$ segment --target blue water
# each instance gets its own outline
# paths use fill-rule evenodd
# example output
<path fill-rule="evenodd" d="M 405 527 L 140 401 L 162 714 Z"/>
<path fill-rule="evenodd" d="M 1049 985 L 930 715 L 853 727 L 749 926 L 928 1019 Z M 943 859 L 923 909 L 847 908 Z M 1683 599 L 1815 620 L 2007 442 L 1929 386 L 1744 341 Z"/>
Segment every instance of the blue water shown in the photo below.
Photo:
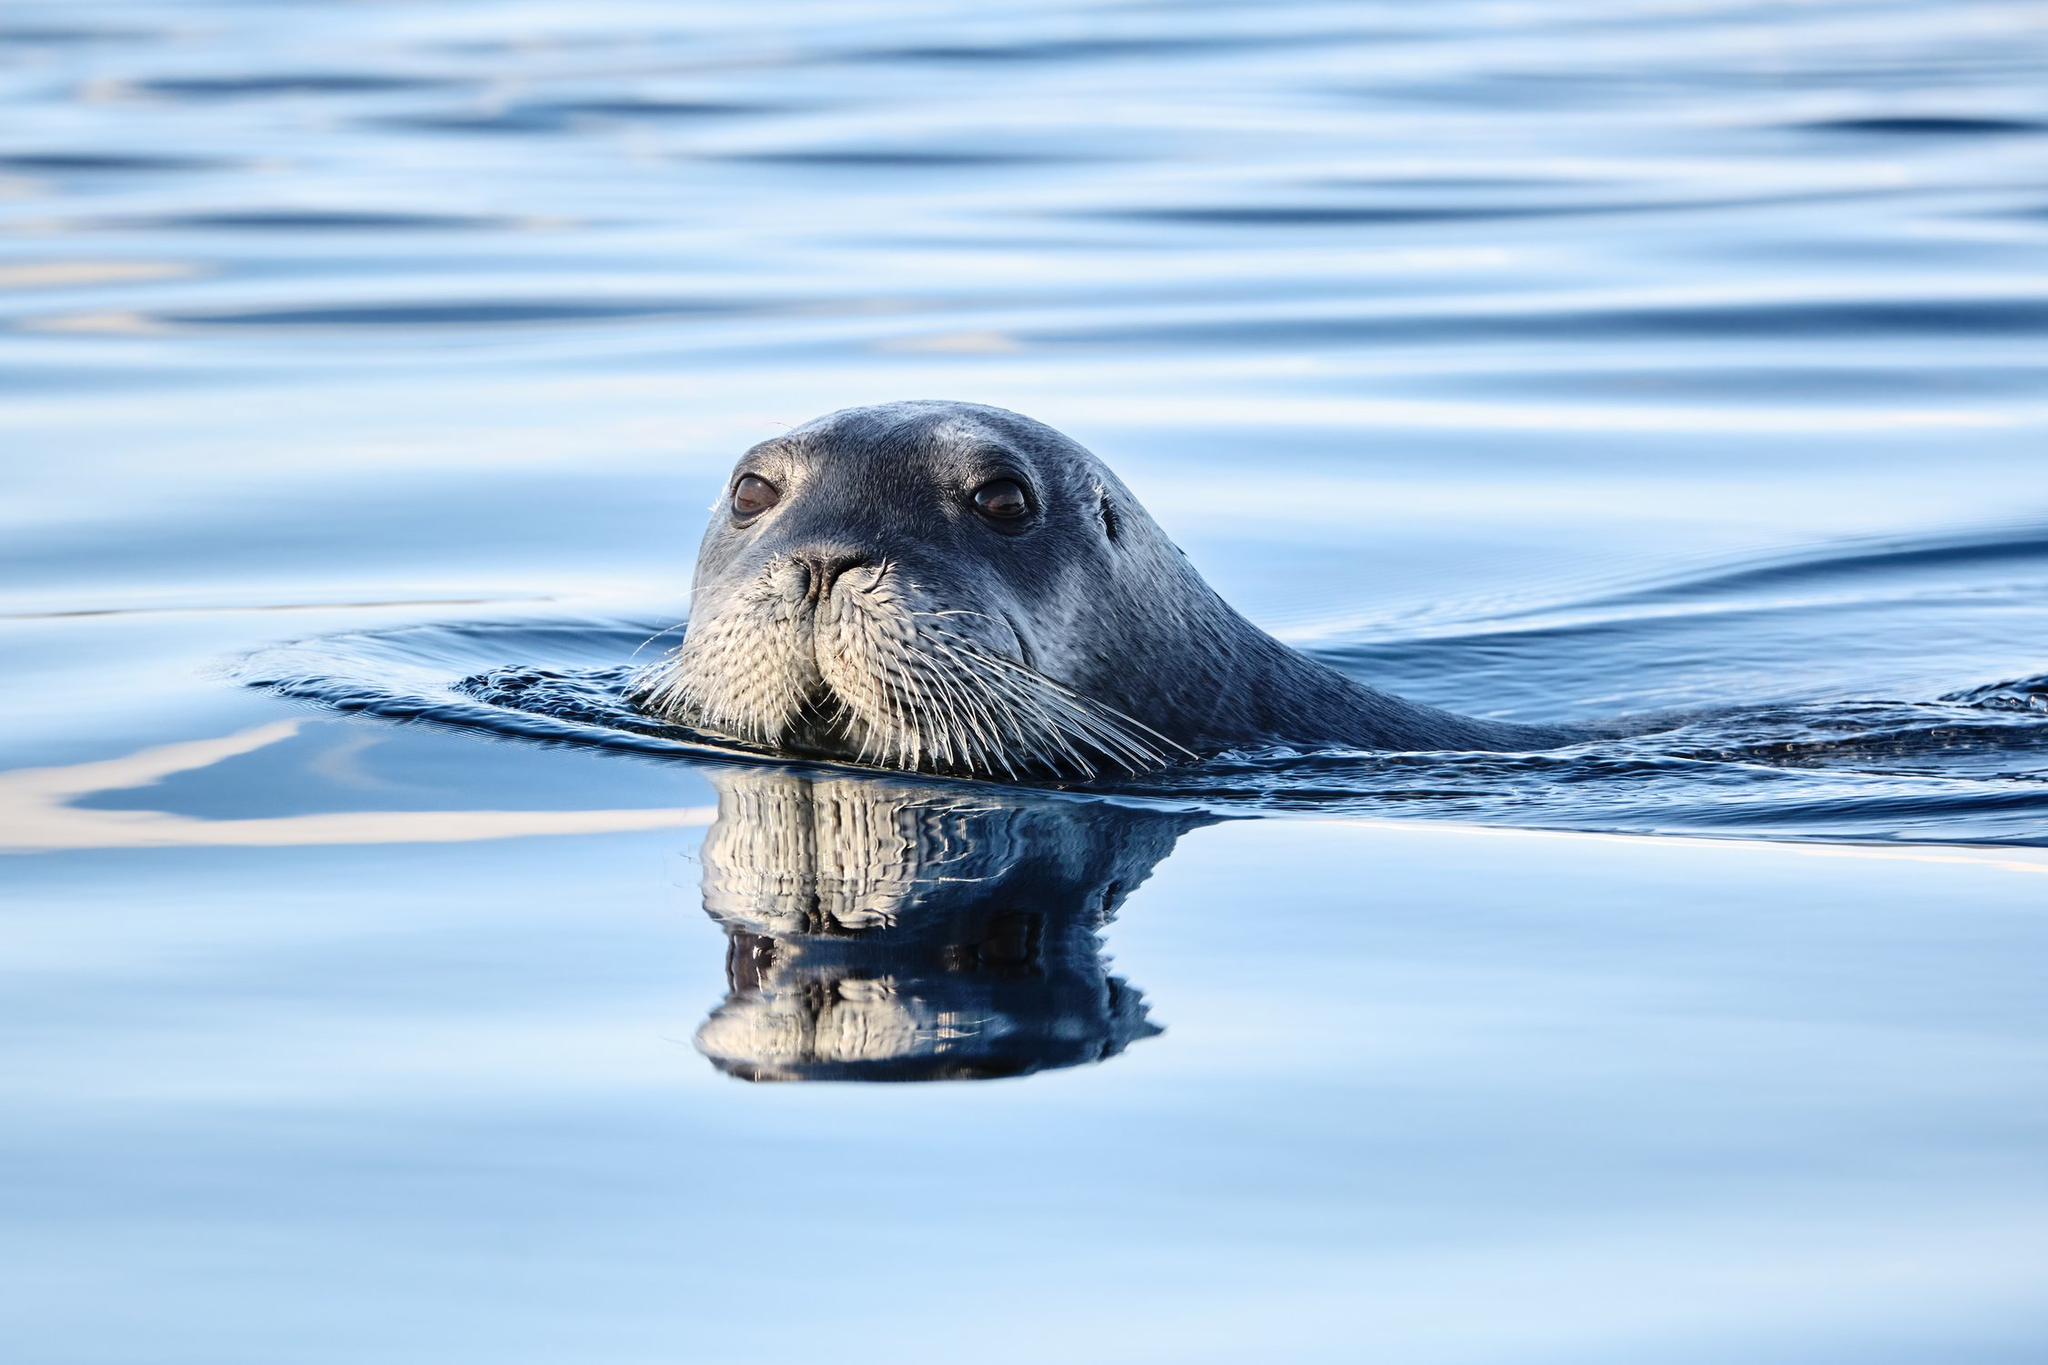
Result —
<path fill-rule="evenodd" d="M 976 1361 L 2022 1362 L 2048 1351 L 2048 700 L 2048 9 L 2021 3 L 723 5 L 16 1 L 0 13 L 0 728 L 0 1341 L 25 1363 Z M 1380 687 L 1475 714 L 1533 720 L 1681 711 L 1677 730 L 1541 756 L 1246 755 L 1120 785 L 1052 791 L 781 765 L 634 721 L 616 692 L 684 617 L 696 537 L 738 450 L 836 406 L 926 395 L 999 404 L 1059 426 L 1106 458 L 1221 591 L 1267 629 Z"/>

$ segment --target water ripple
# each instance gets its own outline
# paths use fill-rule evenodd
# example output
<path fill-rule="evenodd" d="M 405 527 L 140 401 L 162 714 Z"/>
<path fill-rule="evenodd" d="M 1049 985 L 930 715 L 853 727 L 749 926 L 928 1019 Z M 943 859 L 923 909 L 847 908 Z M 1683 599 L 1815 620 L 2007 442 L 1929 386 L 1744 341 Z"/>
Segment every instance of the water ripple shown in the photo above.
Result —
<path fill-rule="evenodd" d="M 1793 126 L 1814 130 L 1870 134 L 1881 136 L 2000 136 L 2038 133 L 2048 129 L 2048 123 L 2028 119 L 1930 115 L 1926 116 L 1874 116 L 1811 121 Z"/>
<path fill-rule="evenodd" d="M 1552 310 L 1403 316 L 1269 316 L 1224 320 L 1191 320 L 1142 325 L 1107 323 L 1092 328 L 1025 330 L 1016 334 L 1021 342 L 1044 347 L 1310 348 L 1449 343 L 1663 339 L 1816 339 L 1920 336 L 1934 338 L 2034 336 L 2048 331 L 2048 300 L 1960 298 L 1886 301 L 1705 302 L 1657 307 L 1586 308 L 1561 306 Z"/>
<path fill-rule="evenodd" d="M 49 174 L 114 174 L 180 172 L 217 169 L 232 164 L 225 158 L 166 154 L 146 154 L 133 152 L 43 151 L 0 154 L 0 169 Z"/>
<path fill-rule="evenodd" d="M 231 100 L 314 95 L 348 96 L 437 89 L 461 83 L 447 78 L 409 76 L 378 72 L 334 71 L 330 72 L 262 73 L 228 76 L 162 77 L 135 82 L 131 88 L 147 96 L 176 100 Z"/>
<path fill-rule="evenodd" d="M 236 312 L 164 313 L 153 319 L 169 326 L 200 328 L 374 328 L 507 326 L 551 323 L 608 321 L 685 316 L 725 316 L 749 310 L 747 305 L 718 301 L 692 300 L 587 301 L 498 299 L 346 304 L 333 306 L 254 309 Z"/>
<path fill-rule="evenodd" d="M 2048 844 L 2048 675 L 2012 677 L 1904 701 L 1837 693 L 1794 702 L 1774 700 L 1800 690 L 1794 655 L 1749 698 L 1729 679 L 1700 679 L 1686 711 L 1657 733 L 1535 754 L 1280 752 L 1227 755 L 1198 766 L 1087 789 L 1230 812 L 1391 813 L 1552 828 L 1645 832 L 1739 832 L 1758 837 Z M 2015 615 L 2011 593 L 2048 602 L 2048 536 L 2026 528 L 1935 543 L 1839 547 L 1798 560 L 1703 571 L 1685 580 L 1556 605 L 1544 618 L 1471 621 L 1462 631 L 1415 634 L 1317 650 L 1335 668 L 1451 706 L 1484 695 L 1496 713 L 1523 719 L 1558 715 L 1558 696 L 1602 696 L 1592 715 L 1667 702 L 1662 676 L 1716 655 L 1723 635 L 1781 641 L 1863 640 L 1835 654 L 1847 674 L 1881 675 L 1885 627 L 1938 647 L 1906 604 L 1941 593 L 1944 620 L 1977 614 L 2004 655 L 1947 644 L 1939 653 L 1956 670 L 2030 655 L 2048 608 Z M 570 622 L 431 626 L 313 640 L 262 652 L 242 664 L 243 681 L 324 706 L 528 739 L 659 756 L 779 761 L 744 745 L 645 716 L 624 699 L 629 679 L 645 660 L 654 626 Z M 1790 615 L 1768 632 L 1747 626 L 1765 608 Z M 1853 581 L 1857 592 L 1815 594 L 1815 589 Z M 1758 675 L 1737 656 L 1734 675 Z"/>
<path fill-rule="evenodd" d="M 279 209 L 204 211 L 102 221 L 94 226 L 141 231 L 227 231 L 352 233 L 499 230 L 518 226 L 516 220 L 482 215 L 352 209 Z"/>

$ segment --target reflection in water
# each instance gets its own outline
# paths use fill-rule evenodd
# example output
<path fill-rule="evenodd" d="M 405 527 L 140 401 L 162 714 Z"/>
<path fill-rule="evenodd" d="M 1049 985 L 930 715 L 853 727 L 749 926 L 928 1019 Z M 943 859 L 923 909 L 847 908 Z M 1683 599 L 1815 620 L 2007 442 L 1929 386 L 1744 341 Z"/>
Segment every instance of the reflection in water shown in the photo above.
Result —
<path fill-rule="evenodd" d="M 727 770 L 714 772 L 720 812 L 703 845 L 705 910 L 728 931 L 728 998 L 699 1028 L 696 1046 L 721 1069 L 749 1080 L 923 1080 L 1001 1077 L 1101 1060 L 1156 1032 L 1139 992 L 1109 972 L 1100 935 L 1125 898 L 1170 851 L 1179 835 L 1210 818 L 919 782 Z"/>

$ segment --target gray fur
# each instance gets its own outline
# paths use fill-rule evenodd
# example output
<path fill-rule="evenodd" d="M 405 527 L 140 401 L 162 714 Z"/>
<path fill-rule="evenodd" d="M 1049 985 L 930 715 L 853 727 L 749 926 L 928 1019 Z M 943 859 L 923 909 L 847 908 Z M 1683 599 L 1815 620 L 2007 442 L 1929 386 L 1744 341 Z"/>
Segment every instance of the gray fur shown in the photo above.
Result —
<path fill-rule="evenodd" d="M 781 489 L 781 502 L 747 523 L 719 504 L 699 550 L 689 630 L 681 647 L 639 681 L 638 700 L 655 713 L 769 747 L 913 770 L 995 776 L 1091 777 L 1106 771 L 1136 772 L 1259 745 L 1397 750 L 1528 750 L 1576 742 L 1591 732 L 1479 720 L 1411 702 L 1355 682 L 1263 633 L 1220 599 L 1103 462 L 1060 432 L 1005 409 L 924 400 L 837 411 L 747 451 L 727 487 L 753 472 Z M 975 512 L 972 490 L 995 476 L 1019 480 L 1035 505 L 1027 524 L 1001 528 Z M 846 565 L 815 604 L 809 592 L 817 556 Z"/>

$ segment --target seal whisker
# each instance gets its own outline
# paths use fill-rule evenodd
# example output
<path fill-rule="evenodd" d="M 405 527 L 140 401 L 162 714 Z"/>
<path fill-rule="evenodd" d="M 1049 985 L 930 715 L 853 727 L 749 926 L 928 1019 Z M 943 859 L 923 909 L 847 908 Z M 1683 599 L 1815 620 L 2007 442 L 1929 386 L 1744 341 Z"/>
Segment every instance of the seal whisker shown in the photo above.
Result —
<path fill-rule="evenodd" d="M 1125 727 L 1132 728 L 1193 759 L 1196 755 L 1143 723 L 1111 707 L 1080 697 L 1061 685 L 1021 665 L 996 655 L 983 655 L 986 661 L 1011 670 L 1066 704 L 1074 716 L 1092 727 L 1100 727 L 1103 732 L 1133 745 L 1139 752 L 1157 757 L 1153 750 L 1127 733 Z"/>
<path fill-rule="evenodd" d="M 977 749 L 983 757 L 997 756 L 1011 776 L 1017 775 L 1005 759 L 1001 759 L 1002 749 L 996 742 L 999 729 L 985 694 L 977 695 L 966 690 L 967 676 L 941 667 L 920 678 L 920 686 L 927 680 L 949 696 L 951 704 L 946 711 L 932 710 L 931 717 L 950 736 L 956 720 L 965 731 L 960 735 L 962 754 L 971 770 L 984 766 L 974 758 Z M 930 655 L 909 644 L 904 649 L 930 665 L 939 662 Z"/>
<path fill-rule="evenodd" d="M 986 620 L 1002 626 L 1006 629 L 1014 629 L 1009 622 L 998 616 L 988 613 L 957 608 L 932 611 L 922 611 L 911 613 L 916 616 L 937 619 L 953 617 L 970 617 Z"/>
<path fill-rule="evenodd" d="M 967 713 L 964 720 L 983 754 L 1000 756 L 1006 770 L 1015 775 L 1004 753 L 1001 737 L 1005 728 L 997 715 L 997 698 L 981 680 L 954 670 L 948 686 L 962 696 L 967 704 Z M 957 659 L 959 653 L 948 646 L 949 656 Z M 1008 728 L 1014 731 L 1019 728 L 1013 724 Z"/>
<path fill-rule="evenodd" d="M 1062 723 L 1062 718 L 1047 708 L 1039 697 L 1019 686 L 1017 680 L 1009 675 L 996 672 L 985 677 L 985 681 L 1002 689 L 1001 693 L 1014 703 L 1024 705 L 1040 721 L 1039 734 L 1049 739 L 1067 754 L 1084 778 L 1094 776 L 1094 768 L 1079 751 L 1067 742 L 1072 727 Z M 964 662 L 978 668 L 988 669 L 994 664 L 990 656 L 963 650 L 959 656 Z M 1040 748 L 1038 755 L 1057 775 L 1059 766 L 1048 761 Z"/>
<path fill-rule="evenodd" d="M 1005 752 L 996 739 L 1002 728 L 997 722 L 994 703 L 1000 699 L 1013 703 L 1016 699 L 1005 696 L 1004 691 L 996 686 L 996 680 L 971 673 L 961 674 L 956 671 L 953 676 L 957 686 L 963 688 L 971 681 L 975 691 L 966 697 L 969 707 L 968 722 L 982 731 L 983 749 L 999 756 Z M 950 642 L 942 640 L 937 642 L 951 660 L 972 662 L 975 656 Z M 1016 724 L 1012 709 L 1012 729 L 1018 738 L 1029 738 L 1029 731 Z M 1033 742 L 1031 754 L 1042 762 L 1046 761 L 1040 748 Z M 1004 767 L 1014 775 L 1014 770 L 1004 758 Z"/>
<path fill-rule="evenodd" d="M 981 648 L 969 639 L 946 632 L 935 632 L 969 646 L 974 657 L 1025 678 L 1035 687 L 1060 698 L 1077 714 L 1123 743 L 1132 745 L 1138 754 L 1151 760 L 1147 766 L 1158 766 L 1165 758 L 1124 731 L 1126 727 L 1136 730 L 1193 760 L 1197 755 L 1138 720 L 1102 703 L 1080 697 L 1069 689 L 1022 664 Z"/>
<path fill-rule="evenodd" d="M 1048 699 L 1024 684 L 1022 679 L 995 669 L 992 660 L 983 655 L 963 654 L 963 659 L 974 667 L 985 671 L 984 681 L 1016 707 L 1022 707 L 1039 722 L 1032 737 L 1037 740 L 1050 740 L 1084 776 L 1094 776 L 1093 765 L 1069 742 L 1069 737 L 1086 739 L 1076 729 L 1069 718 L 1047 704 Z M 1042 744 L 1035 744 L 1035 754 L 1046 767 L 1057 774 L 1062 766 L 1046 755 Z"/>
<path fill-rule="evenodd" d="M 638 644 L 627 658 L 637 657 L 639 652 L 654 641 L 674 631 L 686 629 L 688 622 L 687 617 L 685 620 L 664 628 L 649 636 Z M 672 656 L 677 651 L 670 651 Z M 679 645 L 676 650 L 681 650 Z"/>
<path fill-rule="evenodd" d="M 900 761 L 915 767 L 919 756 L 928 748 L 936 761 L 944 762 L 950 759 L 951 737 L 943 732 L 931 733 L 932 727 L 925 722 L 927 707 L 920 673 L 915 667 L 905 666 L 915 660 L 896 659 L 879 665 L 876 670 L 878 677 L 889 685 L 881 689 L 880 700 L 887 711 L 892 733 L 891 739 Z"/>
<path fill-rule="evenodd" d="M 985 760 L 994 757 L 1014 776 L 996 740 L 998 728 L 985 696 L 964 686 L 971 680 L 944 660 L 906 641 L 898 646 L 920 667 L 908 672 L 921 727 L 932 731 L 943 758 L 950 761 L 956 753 L 971 771 L 995 766 Z M 932 642 L 950 658 L 952 648 L 941 642 Z"/>

